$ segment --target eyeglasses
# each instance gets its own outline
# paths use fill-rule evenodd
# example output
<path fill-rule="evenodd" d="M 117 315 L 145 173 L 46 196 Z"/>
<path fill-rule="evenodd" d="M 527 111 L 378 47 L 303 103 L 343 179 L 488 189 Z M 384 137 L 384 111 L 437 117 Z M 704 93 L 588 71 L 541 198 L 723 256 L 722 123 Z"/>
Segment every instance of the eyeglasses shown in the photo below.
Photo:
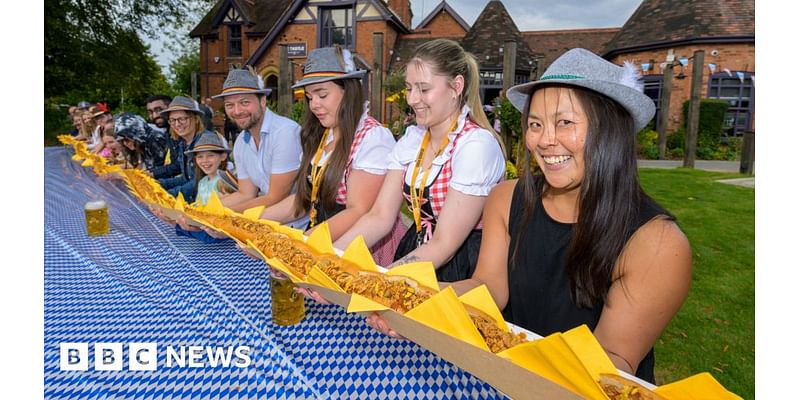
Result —
<path fill-rule="evenodd" d="M 165 109 L 165 107 L 156 107 L 152 109 L 148 109 L 146 110 L 150 113 L 159 113 Z"/>
<path fill-rule="evenodd" d="M 187 122 L 190 118 L 191 117 L 180 117 L 176 118 L 169 118 L 168 120 L 169 124 L 173 125 L 179 123 L 183 124 Z"/>

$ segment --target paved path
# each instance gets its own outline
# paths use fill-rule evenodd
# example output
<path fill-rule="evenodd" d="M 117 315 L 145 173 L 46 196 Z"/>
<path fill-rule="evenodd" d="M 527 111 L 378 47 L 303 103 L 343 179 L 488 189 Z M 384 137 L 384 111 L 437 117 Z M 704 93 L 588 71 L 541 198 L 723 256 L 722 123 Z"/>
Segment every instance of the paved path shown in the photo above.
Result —
<path fill-rule="evenodd" d="M 695 169 L 718 172 L 739 173 L 740 161 L 725 161 L 695 160 Z M 682 160 L 637 160 L 639 168 L 660 168 L 667 169 L 680 167 L 684 164 Z M 718 180 L 718 182 L 737 185 L 746 187 L 755 188 L 755 176 L 742 178 Z"/>

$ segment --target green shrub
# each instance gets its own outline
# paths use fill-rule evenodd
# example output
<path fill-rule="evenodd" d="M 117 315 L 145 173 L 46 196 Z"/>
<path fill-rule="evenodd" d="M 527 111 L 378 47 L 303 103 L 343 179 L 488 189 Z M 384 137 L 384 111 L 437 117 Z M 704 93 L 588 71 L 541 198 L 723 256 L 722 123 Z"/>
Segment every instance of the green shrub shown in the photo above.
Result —
<path fill-rule="evenodd" d="M 677 130 L 673 132 L 668 134 L 667 139 L 667 149 L 670 150 L 674 149 L 683 148 L 685 144 L 685 128 L 682 127 Z"/>
<path fill-rule="evenodd" d="M 684 150 L 681 146 L 677 148 L 669 149 L 668 152 L 668 158 L 673 159 L 682 159 L 684 156 Z"/>
<path fill-rule="evenodd" d="M 725 114 L 729 106 L 728 102 L 723 100 L 709 99 L 703 99 L 700 101 L 696 151 L 696 156 L 700 159 L 710 159 L 717 150 L 719 146 L 722 133 Z M 684 128 L 688 130 L 688 121 L 689 101 L 684 101 L 683 106 Z"/>
<path fill-rule="evenodd" d="M 638 154 L 639 158 L 652 159 L 658 159 L 658 132 L 650 129 L 644 129 L 637 134 Z"/>
<path fill-rule="evenodd" d="M 289 117 L 297 123 L 301 123 L 301 120 L 305 110 L 306 101 L 297 101 L 292 104 Z"/>
<path fill-rule="evenodd" d="M 520 137 L 522 132 L 521 114 L 507 98 L 503 98 L 499 108 L 493 111 L 500 120 L 503 129 L 508 132 L 512 132 L 513 136 Z"/>
<path fill-rule="evenodd" d="M 518 172 L 516 166 L 510 161 L 506 161 L 506 169 L 505 178 L 508 180 L 512 179 L 516 179 L 518 176 Z"/>

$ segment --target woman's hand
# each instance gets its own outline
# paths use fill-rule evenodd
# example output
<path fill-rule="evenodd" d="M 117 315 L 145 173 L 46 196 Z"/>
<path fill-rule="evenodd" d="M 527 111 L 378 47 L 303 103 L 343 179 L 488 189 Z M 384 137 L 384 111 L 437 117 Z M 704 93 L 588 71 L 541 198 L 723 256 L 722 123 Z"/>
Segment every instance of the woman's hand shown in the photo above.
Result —
<path fill-rule="evenodd" d="M 161 220 L 171 226 L 172 226 L 176 225 L 176 221 L 169 218 L 163 214 L 159 208 L 153 206 L 148 204 L 148 208 L 152 214 L 153 214 Z"/>
<path fill-rule="evenodd" d="M 406 339 L 400 335 L 389 326 L 388 322 L 381 317 L 378 313 L 373 312 L 370 316 L 367 317 L 365 321 L 369 325 L 373 328 L 384 334 L 396 339 Z"/>
<path fill-rule="evenodd" d="M 200 231 L 200 228 L 190 225 L 188 223 L 183 215 L 181 215 L 177 218 L 176 222 L 181 228 L 182 229 L 186 231 Z"/>
<path fill-rule="evenodd" d="M 223 233 L 209 228 L 204 226 L 200 227 L 200 228 L 213 238 L 218 239 L 224 239 L 228 237 L 227 235 Z"/>
<path fill-rule="evenodd" d="M 310 298 L 317 302 L 321 304 L 328 305 L 333 304 L 322 297 L 319 293 L 312 289 L 302 288 L 303 287 L 298 287 L 293 290 L 298 293 L 302 295 L 307 298 Z"/>

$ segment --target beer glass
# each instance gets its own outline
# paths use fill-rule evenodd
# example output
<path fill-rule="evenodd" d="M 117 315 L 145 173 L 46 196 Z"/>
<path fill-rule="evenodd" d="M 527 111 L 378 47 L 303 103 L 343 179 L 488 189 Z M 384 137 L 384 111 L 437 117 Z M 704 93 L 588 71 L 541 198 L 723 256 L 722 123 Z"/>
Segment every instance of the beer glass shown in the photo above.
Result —
<path fill-rule="evenodd" d="M 287 326 L 296 324 L 303 320 L 305 316 L 304 301 L 304 296 L 295 292 L 296 285 L 283 273 L 271 267 L 270 279 L 271 283 L 272 311 L 272 320 L 276 325 Z"/>
<path fill-rule="evenodd" d="M 107 206 L 105 201 L 99 200 L 85 203 L 85 217 L 88 236 L 98 236 L 106 234 L 109 232 L 109 223 Z"/>

